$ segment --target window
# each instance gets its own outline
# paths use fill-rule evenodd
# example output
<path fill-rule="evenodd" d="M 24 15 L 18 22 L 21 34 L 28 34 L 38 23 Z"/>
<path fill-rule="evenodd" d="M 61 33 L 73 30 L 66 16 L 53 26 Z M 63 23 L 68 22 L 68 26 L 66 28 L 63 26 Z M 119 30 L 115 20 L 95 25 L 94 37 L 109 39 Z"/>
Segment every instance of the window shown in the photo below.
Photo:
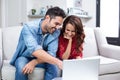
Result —
<path fill-rule="evenodd" d="M 119 23 L 119 0 L 101 0 L 100 7 L 100 26 L 103 30 L 103 31 L 106 35 L 108 37 L 118 37 Z"/>
<path fill-rule="evenodd" d="M 97 22 L 96 26 L 98 26 L 102 28 L 103 34 L 104 32 L 107 37 L 108 43 L 118 45 L 120 45 L 120 34 L 119 36 L 120 32 L 119 29 L 120 31 L 119 22 L 119 14 L 120 16 L 119 11 L 119 0 L 98 0 L 96 1 L 97 3 L 97 7 L 96 5 L 97 9 L 97 15 L 96 19 L 97 17 L 96 21 L 97 20 L 96 24 Z"/>

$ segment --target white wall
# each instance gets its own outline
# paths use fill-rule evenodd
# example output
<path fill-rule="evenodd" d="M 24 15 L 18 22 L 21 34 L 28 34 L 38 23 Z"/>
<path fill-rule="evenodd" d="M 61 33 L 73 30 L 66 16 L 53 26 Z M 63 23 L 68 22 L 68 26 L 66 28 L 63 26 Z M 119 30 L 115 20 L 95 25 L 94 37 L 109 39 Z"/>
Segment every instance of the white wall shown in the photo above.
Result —
<path fill-rule="evenodd" d="M 52 6 L 50 5 L 54 6 L 58 6 L 62 8 L 62 9 L 66 9 L 66 0 L 27 0 L 27 11 L 29 15 L 31 9 L 34 8 L 37 10 L 36 14 L 39 14 L 40 12 L 41 7 L 45 7 L 46 9 L 46 6 Z"/>
<path fill-rule="evenodd" d="M 26 16 L 28 16 L 24 13 L 26 13 L 26 0 L 5 0 L 6 2 L 6 17 L 7 15 L 6 20 L 8 25 L 6 26 L 17 26 L 22 25 L 20 24 L 26 21 Z"/>
<path fill-rule="evenodd" d="M 22 0 L 19 4 L 23 5 L 20 7 L 21 9 L 19 13 L 19 9 L 17 13 L 15 11 L 10 13 L 11 10 L 13 10 L 12 8 L 10 11 L 10 8 L 8 12 L 7 8 L 9 7 L 5 5 L 8 4 L 9 1 L 9 5 L 15 4 L 16 0 L 14 3 L 12 0 L 12 2 L 8 0 L 4 0 L 0 0 L 1 2 L 1 6 L 2 6 L 0 11 L 2 15 L 1 18 L 2 20 L 0 21 L 2 26 L 3 26 L 3 27 L 7 25 L 6 23 L 10 23 L 10 26 L 13 22 L 17 21 L 17 23 L 25 22 L 29 20 L 28 18 L 28 14 L 29 14 L 31 9 L 33 8 L 37 9 L 37 14 L 41 13 L 40 12 L 40 9 L 41 7 L 52 6 L 50 5 L 54 6 L 58 6 L 64 9 L 65 10 L 67 10 L 67 7 L 73 6 L 73 1 L 75 0 Z M 84 21 L 83 21 L 86 27 L 95 27 L 96 23 L 96 0 L 82 0 L 82 9 L 88 12 L 88 13 L 91 17 L 91 19 L 84 19 Z M 9 16 L 13 13 L 14 13 L 18 14 L 16 15 L 19 19 L 18 21 L 14 19 L 14 15 L 12 19 L 12 16 Z M 13 7 L 17 9 L 19 8 L 17 7 Z M 19 0 L 16 1 L 19 2 Z M 17 3 L 16 6 L 18 5 Z M 7 1 L 7 3 L 5 2 Z M 69 5 L 70 4 L 72 5 Z M 22 14 L 19 14 L 20 13 Z M 17 16 L 18 15 L 20 16 Z"/>
<path fill-rule="evenodd" d="M 26 22 L 27 18 L 27 15 L 26 12 L 27 14 L 26 9 L 27 11 L 26 6 L 27 8 L 26 4 L 26 0 L 16 0 L 18 1 L 14 0 L 1 0 L 1 23 L 2 27 L 16 26 L 20 26 L 22 24 L 20 23 Z"/>
<path fill-rule="evenodd" d="M 88 27 L 96 27 L 96 0 L 82 0 L 82 6 L 83 10 L 87 11 L 88 13 L 91 17 L 91 19 L 87 20 L 85 26 Z"/>
<path fill-rule="evenodd" d="M 31 9 L 33 8 L 37 9 L 37 13 L 35 14 L 39 14 L 40 12 L 40 8 L 42 7 L 51 6 L 49 5 L 58 6 L 64 9 L 65 10 L 67 10 L 68 7 L 73 7 L 74 5 L 73 4 L 75 0 L 27 0 L 27 14 L 29 14 Z M 91 19 L 84 19 L 83 22 L 86 27 L 95 27 L 96 25 L 96 0 L 82 0 L 82 9 L 88 12 L 88 13 L 91 17 Z"/>

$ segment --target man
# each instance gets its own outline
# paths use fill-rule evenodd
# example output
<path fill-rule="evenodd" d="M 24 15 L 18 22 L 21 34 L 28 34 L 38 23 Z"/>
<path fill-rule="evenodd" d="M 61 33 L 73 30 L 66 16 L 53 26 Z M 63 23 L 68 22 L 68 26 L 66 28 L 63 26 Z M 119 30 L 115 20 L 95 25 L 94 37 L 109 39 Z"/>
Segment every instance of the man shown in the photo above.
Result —
<path fill-rule="evenodd" d="M 44 80 L 51 80 L 55 77 L 57 76 L 57 69 L 56 64 L 61 70 L 62 68 L 62 61 L 58 60 L 60 59 L 54 58 L 56 57 L 56 53 L 58 46 L 58 37 L 60 33 L 60 31 L 56 29 L 62 24 L 63 20 L 66 16 L 63 10 L 58 7 L 54 7 L 49 9 L 48 10 L 44 18 L 39 20 L 29 22 L 23 25 L 23 29 L 22 29 L 18 44 L 16 51 L 14 55 L 10 64 L 16 67 L 16 69 L 15 80 L 28 80 L 28 74 L 32 73 L 34 69 L 35 65 L 37 67 L 41 67 L 46 69 L 45 71 L 45 75 Z M 38 75 L 40 75 L 39 73 Z"/>

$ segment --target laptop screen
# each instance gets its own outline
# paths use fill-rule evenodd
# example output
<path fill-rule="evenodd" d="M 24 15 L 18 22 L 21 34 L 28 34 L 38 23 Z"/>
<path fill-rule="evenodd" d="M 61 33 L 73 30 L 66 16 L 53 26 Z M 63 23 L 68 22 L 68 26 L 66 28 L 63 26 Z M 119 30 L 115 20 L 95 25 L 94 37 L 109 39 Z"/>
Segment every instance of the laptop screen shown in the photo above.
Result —
<path fill-rule="evenodd" d="M 63 67 L 62 80 L 98 80 L 99 71 L 99 67 L 100 61 L 99 57 L 90 57 L 88 58 L 79 59 L 65 60 L 63 62 Z"/>

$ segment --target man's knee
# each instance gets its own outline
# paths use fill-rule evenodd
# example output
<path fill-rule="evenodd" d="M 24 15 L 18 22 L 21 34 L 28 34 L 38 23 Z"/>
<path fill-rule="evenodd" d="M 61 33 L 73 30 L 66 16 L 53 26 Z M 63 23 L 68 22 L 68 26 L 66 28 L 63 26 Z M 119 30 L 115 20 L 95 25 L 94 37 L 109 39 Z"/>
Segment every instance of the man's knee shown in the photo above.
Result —
<path fill-rule="evenodd" d="M 23 68 L 29 61 L 27 58 L 23 57 L 20 57 L 16 60 L 15 65 L 16 69 L 21 71 Z"/>

